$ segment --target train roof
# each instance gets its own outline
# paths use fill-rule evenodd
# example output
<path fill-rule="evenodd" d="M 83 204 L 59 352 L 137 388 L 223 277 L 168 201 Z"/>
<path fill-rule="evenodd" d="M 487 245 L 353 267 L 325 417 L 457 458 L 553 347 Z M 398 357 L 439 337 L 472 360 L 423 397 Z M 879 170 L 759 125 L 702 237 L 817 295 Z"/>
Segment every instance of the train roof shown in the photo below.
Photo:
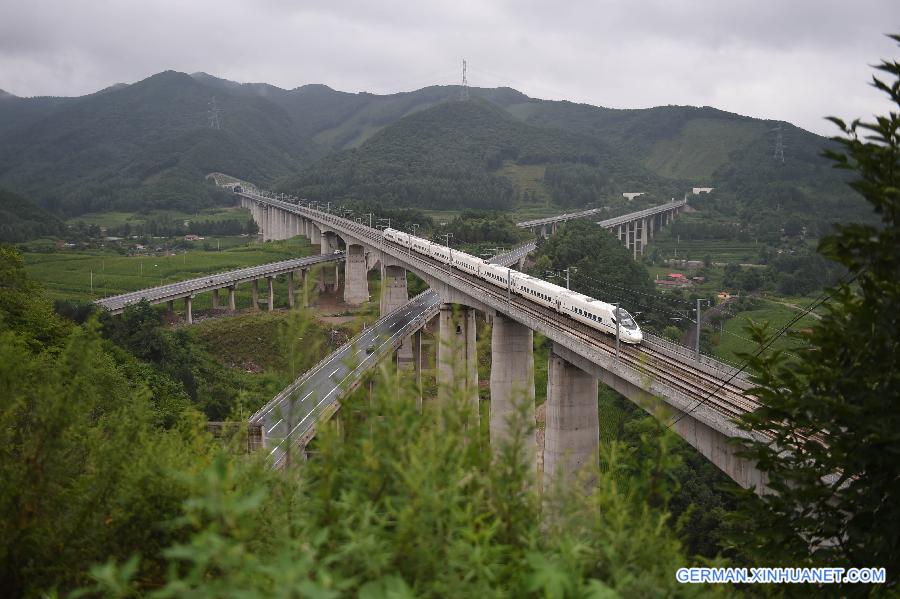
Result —
<path fill-rule="evenodd" d="M 581 303 L 597 305 L 601 304 L 608 305 L 612 305 L 605 302 L 578 292 L 565 290 L 565 294 L 569 297 L 571 301 L 576 302 L 581 302 Z"/>

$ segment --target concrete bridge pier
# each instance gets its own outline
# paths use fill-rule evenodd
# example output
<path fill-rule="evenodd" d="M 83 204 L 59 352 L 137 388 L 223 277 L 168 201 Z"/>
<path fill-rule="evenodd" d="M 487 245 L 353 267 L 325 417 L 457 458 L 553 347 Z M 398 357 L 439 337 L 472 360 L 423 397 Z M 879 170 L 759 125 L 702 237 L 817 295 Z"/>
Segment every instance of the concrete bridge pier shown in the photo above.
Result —
<path fill-rule="evenodd" d="M 236 286 L 232 285 L 227 288 L 228 290 L 228 311 L 233 314 L 236 310 L 236 296 L 235 298 Z"/>
<path fill-rule="evenodd" d="M 174 308 L 174 300 L 168 300 L 167 303 L 167 310 L 170 315 L 174 313 L 175 309 Z"/>
<path fill-rule="evenodd" d="M 337 235 L 331 231 L 322 231 L 320 237 L 320 254 L 332 254 L 338 247 Z"/>
<path fill-rule="evenodd" d="M 294 308 L 295 302 L 295 294 L 294 275 L 294 271 L 287 272 L 287 276 L 288 303 L 289 308 Z"/>
<path fill-rule="evenodd" d="M 258 279 L 254 279 L 251 284 L 251 307 L 254 311 L 259 309 L 259 290 Z"/>
<path fill-rule="evenodd" d="M 301 269 L 301 276 L 300 283 L 302 291 L 302 308 L 308 308 L 309 304 L 308 299 L 308 284 L 307 277 L 308 269 Z"/>
<path fill-rule="evenodd" d="M 598 381 L 596 377 L 578 368 L 557 355 L 554 348 L 549 358 L 543 476 L 544 488 L 549 488 L 558 477 L 564 482 L 573 482 L 582 468 L 594 468 L 598 462 L 599 435 L 598 396 Z"/>
<path fill-rule="evenodd" d="M 384 316 L 392 312 L 407 302 L 409 298 L 408 293 L 406 272 L 405 268 L 398 266 L 384 266 L 382 261 L 381 278 L 380 314 Z M 412 365 L 413 357 L 413 352 L 410 339 L 406 338 L 402 342 L 397 351 L 397 359 L 398 367 L 407 369 Z"/>
<path fill-rule="evenodd" d="M 510 420 L 517 409 L 524 409 L 525 423 L 533 428 L 525 441 L 525 462 L 534 464 L 535 444 L 534 369 L 533 346 L 533 333 L 531 329 L 499 313 L 494 316 L 492 323 L 490 397 L 490 445 L 495 446 L 508 438 Z"/>
<path fill-rule="evenodd" d="M 419 329 L 411 336 L 413 360 L 413 366 L 415 378 L 415 385 L 417 396 L 416 402 L 418 409 L 421 413 L 423 401 L 422 376 L 422 329 Z"/>
<path fill-rule="evenodd" d="M 477 423 L 479 399 L 477 361 L 475 309 L 462 306 L 455 318 L 453 304 L 441 304 L 439 316 L 438 375 L 438 399 L 445 403 L 454 390 L 460 390 L 472 407 Z"/>
<path fill-rule="evenodd" d="M 215 311 L 220 308 L 219 293 L 219 289 L 212 289 L 212 309 Z"/>
<path fill-rule="evenodd" d="M 274 277 L 267 277 L 268 295 L 268 302 L 267 307 L 269 312 L 274 311 Z"/>
<path fill-rule="evenodd" d="M 189 295 L 184 297 L 185 309 L 185 321 L 188 325 L 193 323 L 192 310 L 192 296 Z"/>
<path fill-rule="evenodd" d="M 362 245 L 354 244 L 348 244 L 346 250 L 345 264 L 344 266 L 345 274 L 344 301 L 348 304 L 355 305 L 359 305 L 369 300 L 369 294 L 367 277 L 366 260 L 364 248 Z"/>
<path fill-rule="evenodd" d="M 322 235 L 318 227 L 315 223 L 311 223 L 310 232 L 310 242 L 314 245 L 321 244 Z"/>

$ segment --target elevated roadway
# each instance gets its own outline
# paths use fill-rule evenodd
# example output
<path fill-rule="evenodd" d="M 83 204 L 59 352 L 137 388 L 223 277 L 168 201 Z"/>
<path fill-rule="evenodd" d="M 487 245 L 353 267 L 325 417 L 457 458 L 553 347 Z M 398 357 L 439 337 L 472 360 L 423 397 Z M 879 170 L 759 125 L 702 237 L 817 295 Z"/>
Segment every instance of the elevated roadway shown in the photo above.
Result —
<path fill-rule="evenodd" d="M 231 306 L 233 310 L 233 294 L 235 286 L 249 282 L 254 283 L 262 278 L 272 278 L 301 271 L 317 264 L 344 260 L 343 251 L 334 253 L 287 260 L 196 278 L 95 300 L 96 304 L 114 314 L 121 314 L 127 306 L 146 300 L 152 305 L 184 298 L 189 299 L 200 293 L 207 292 L 216 292 L 224 288 L 229 289 Z"/>
<path fill-rule="evenodd" d="M 294 449 L 301 451 L 314 435 L 316 425 L 339 409 L 341 398 L 358 387 L 365 374 L 398 349 L 404 340 L 412 335 L 438 314 L 442 301 L 436 292 L 428 290 L 410 300 L 360 333 L 298 378 L 252 416 L 249 421 L 252 428 L 259 427 L 265 445 L 275 467 L 283 467 Z M 530 241 L 488 261 L 508 266 L 516 264 L 536 248 L 535 241 Z M 420 360 L 420 347 L 417 343 L 415 360 Z"/>

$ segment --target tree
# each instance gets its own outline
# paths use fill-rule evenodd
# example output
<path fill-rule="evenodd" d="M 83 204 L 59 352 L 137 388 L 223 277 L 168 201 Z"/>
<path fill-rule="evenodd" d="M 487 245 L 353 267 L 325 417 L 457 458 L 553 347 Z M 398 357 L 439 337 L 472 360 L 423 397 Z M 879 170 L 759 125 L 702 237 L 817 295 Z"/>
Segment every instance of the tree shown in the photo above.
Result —
<path fill-rule="evenodd" d="M 893 77 L 889 84 L 873 76 L 873 86 L 889 95 L 897 110 L 869 122 L 855 121 L 848 125 L 838 118 L 829 118 L 841 129 L 842 135 L 833 139 L 841 150 L 825 152 L 838 168 L 850 170 L 857 176 L 849 185 L 863 196 L 881 220 L 880 226 L 857 224 L 836 225 L 835 233 L 821 240 L 818 252 L 848 269 L 851 278 L 831 289 L 827 313 L 807 336 L 810 345 L 788 366 L 782 353 L 751 359 L 761 407 L 741 420 L 747 430 L 771 431 L 771 441 L 746 443 L 745 453 L 767 474 L 772 493 L 762 497 L 763 510 L 744 514 L 749 538 L 738 541 L 760 560 L 849 566 L 885 566 L 891 587 L 900 583 L 900 440 L 896 431 L 900 430 L 900 318 L 900 143 L 900 61 L 884 61 L 875 68 Z M 900 36 L 890 36 L 900 44 Z"/>

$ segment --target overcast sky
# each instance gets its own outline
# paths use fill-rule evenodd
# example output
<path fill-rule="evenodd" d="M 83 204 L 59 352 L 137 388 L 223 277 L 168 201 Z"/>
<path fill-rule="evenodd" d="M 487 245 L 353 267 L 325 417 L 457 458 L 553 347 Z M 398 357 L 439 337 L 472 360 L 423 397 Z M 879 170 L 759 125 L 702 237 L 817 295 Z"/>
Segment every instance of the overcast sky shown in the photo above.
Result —
<path fill-rule="evenodd" d="M 673 104 L 708 105 L 751 116 L 786 120 L 822 134 L 834 134 L 833 127 L 821 118 L 829 114 L 851 118 L 885 111 L 887 104 L 867 83 L 879 58 L 898 58 L 900 50 L 882 34 L 900 31 L 900 1 L 896 0 L 557 0 L 456 0 L 405 2 L 394 0 L 0 0 L 0 88 L 17 95 L 83 95 L 119 82 L 134 82 L 162 70 L 199 71 L 238 81 L 263 81 L 287 88 L 321 82 L 339 90 L 387 93 L 461 81 L 461 59 L 469 61 L 469 85 L 489 87 L 508 85 L 531 96 L 626 108 Z"/>

